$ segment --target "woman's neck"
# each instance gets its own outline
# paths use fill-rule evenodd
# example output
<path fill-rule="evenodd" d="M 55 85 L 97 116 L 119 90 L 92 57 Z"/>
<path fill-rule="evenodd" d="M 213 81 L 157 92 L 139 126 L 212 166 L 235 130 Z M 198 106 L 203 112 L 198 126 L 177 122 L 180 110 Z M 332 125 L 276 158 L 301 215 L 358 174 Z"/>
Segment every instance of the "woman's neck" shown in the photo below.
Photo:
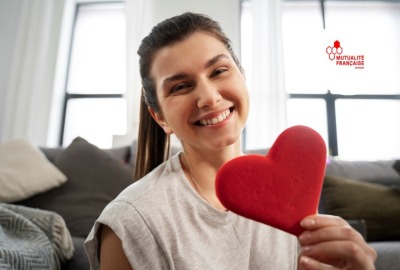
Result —
<path fill-rule="evenodd" d="M 215 179 L 219 168 L 226 162 L 238 156 L 242 155 L 240 144 L 238 144 L 227 147 L 223 149 L 213 150 L 198 149 L 186 146 L 184 146 L 184 150 L 181 156 L 181 163 L 189 182 L 192 186 L 199 194 L 204 199 L 217 209 L 226 210 L 222 205 L 216 195 L 215 188 Z"/>
<path fill-rule="evenodd" d="M 183 150 L 186 156 L 187 156 L 187 160 L 191 163 L 196 164 L 196 167 L 204 165 L 217 171 L 224 163 L 238 156 L 242 155 L 240 140 L 239 140 L 233 144 L 223 148 L 219 149 L 206 149 L 202 147 L 187 145 L 183 144 Z"/>

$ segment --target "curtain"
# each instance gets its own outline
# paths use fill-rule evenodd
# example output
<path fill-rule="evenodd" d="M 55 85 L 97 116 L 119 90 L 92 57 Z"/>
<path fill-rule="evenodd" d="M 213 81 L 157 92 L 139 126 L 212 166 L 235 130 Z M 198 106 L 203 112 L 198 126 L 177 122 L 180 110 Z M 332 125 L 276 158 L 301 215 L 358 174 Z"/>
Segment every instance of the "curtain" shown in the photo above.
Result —
<path fill-rule="evenodd" d="M 282 35 L 282 0 L 252 0 L 251 5 L 251 9 L 253 21 L 252 50 L 251 72 L 249 80 L 250 98 L 250 114 L 245 133 L 245 148 L 250 149 L 265 147 L 270 147 L 277 137 L 286 127 L 286 94 L 284 82 L 283 48 Z"/>
<path fill-rule="evenodd" d="M 21 9 L 17 11 L 19 18 L 16 37 L 12 54 L 10 67 L 11 71 L 5 89 L 5 107 L 0 120 L 2 133 L 0 135 L 0 141 L 4 141 L 18 137 L 25 137 L 37 144 L 46 145 L 48 127 L 53 91 L 54 75 L 57 59 L 57 53 L 64 1 L 40 0 L 31 1 L 25 0 L 21 0 Z"/>
<path fill-rule="evenodd" d="M 127 102 L 127 134 L 122 136 L 114 136 L 113 141 L 113 146 L 129 145 L 137 136 L 139 121 L 139 111 L 141 91 L 141 82 L 138 64 L 139 59 L 137 54 L 137 50 L 143 37 L 150 31 L 152 14 L 153 12 L 153 0 L 125 0 L 126 20 L 126 40 L 127 44 L 126 49 L 126 64 L 127 76 L 126 80 L 127 90 L 125 95 Z"/>

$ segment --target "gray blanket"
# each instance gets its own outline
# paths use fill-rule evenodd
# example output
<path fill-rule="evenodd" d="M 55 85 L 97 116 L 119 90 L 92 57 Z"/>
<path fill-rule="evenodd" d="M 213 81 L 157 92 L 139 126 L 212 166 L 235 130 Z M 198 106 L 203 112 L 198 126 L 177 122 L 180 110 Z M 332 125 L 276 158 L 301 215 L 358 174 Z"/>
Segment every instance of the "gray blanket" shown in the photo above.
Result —
<path fill-rule="evenodd" d="M 53 212 L 16 205 L 0 203 L 0 269 L 16 269 L 20 270 L 31 269 L 61 269 L 61 263 L 72 257 L 73 251 L 73 243 L 69 232 L 62 217 Z"/>

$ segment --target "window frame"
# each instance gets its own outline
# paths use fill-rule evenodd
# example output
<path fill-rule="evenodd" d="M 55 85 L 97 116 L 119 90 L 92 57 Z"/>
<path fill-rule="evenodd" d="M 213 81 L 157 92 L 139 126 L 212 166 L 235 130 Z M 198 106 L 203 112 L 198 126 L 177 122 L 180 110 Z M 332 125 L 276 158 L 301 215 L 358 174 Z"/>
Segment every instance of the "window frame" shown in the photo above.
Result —
<path fill-rule="evenodd" d="M 328 89 L 326 93 L 322 94 L 292 93 L 288 93 L 288 99 L 323 99 L 326 104 L 327 127 L 328 141 L 328 151 L 330 156 L 339 156 L 338 141 L 337 131 L 336 112 L 336 101 L 349 99 L 356 100 L 400 100 L 400 94 L 393 94 L 391 95 L 387 94 L 383 95 L 375 94 L 358 94 L 350 95 L 338 94 L 334 94 Z M 325 21 L 325 0 L 319 0 L 321 8 L 322 27 L 325 29 L 326 22 Z M 398 1 L 388 1 L 376 0 L 382 2 L 400 2 Z M 359 2 L 368 2 L 368 0 L 362 0 Z M 289 2 L 297 0 L 284 0 Z M 347 0 L 343 0 L 344 3 Z"/>
<path fill-rule="evenodd" d="M 104 1 L 99 0 L 95 1 L 78 1 L 75 3 L 73 19 L 70 38 L 69 43 L 68 54 L 66 68 L 66 72 L 64 88 L 64 95 L 63 99 L 60 126 L 60 131 L 58 141 L 58 146 L 63 146 L 64 140 L 66 119 L 69 101 L 73 100 L 82 99 L 106 99 L 118 99 L 125 98 L 125 94 L 89 94 L 69 93 L 68 90 L 69 75 L 71 63 L 73 45 L 74 43 L 74 34 L 76 29 L 78 14 L 81 7 L 86 6 L 101 4 L 107 4 L 122 3 L 125 1 L 118 0 Z"/>
<path fill-rule="evenodd" d="M 356 100 L 400 100 L 400 94 L 388 95 L 382 95 L 358 94 L 352 95 L 334 94 L 329 91 L 324 94 L 307 94 L 303 93 L 291 94 L 288 95 L 288 99 L 323 99 L 326 104 L 327 127 L 328 141 L 328 151 L 330 156 L 339 156 L 337 132 L 336 113 L 336 100 L 350 100 L 348 99 Z"/>

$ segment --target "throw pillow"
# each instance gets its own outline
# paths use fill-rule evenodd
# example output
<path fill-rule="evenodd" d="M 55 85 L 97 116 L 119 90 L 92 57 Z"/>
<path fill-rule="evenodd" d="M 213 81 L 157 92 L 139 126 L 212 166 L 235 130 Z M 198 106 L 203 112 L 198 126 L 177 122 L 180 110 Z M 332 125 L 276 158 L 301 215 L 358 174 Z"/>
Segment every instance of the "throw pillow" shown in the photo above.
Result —
<path fill-rule="evenodd" d="M 57 212 L 64 218 L 67 226 L 73 236 L 77 236 L 86 237 L 90 231 L 96 220 L 106 205 L 120 193 L 124 189 L 133 182 L 133 174 L 130 168 L 104 151 L 91 144 L 82 138 L 78 137 L 68 146 L 55 163 L 58 168 L 66 174 L 69 180 L 65 185 L 41 195 L 19 203 L 27 206 L 36 207 Z"/>
<path fill-rule="evenodd" d="M 400 160 L 398 160 L 393 164 L 393 168 L 400 174 Z"/>
<path fill-rule="evenodd" d="M 400 192 L 398 189 L 389 187 L 382 185 L 364 182 L 332 176 L 325 176 L 323 188 L 323 203 L 327 214 L 337 215 L 347 219 L 360 219 L 365 220 L 367 232 L 367 241 L 400 240 Z"/>
<path fill-rule="evenodd" d="M 9 203 L 28 198 L 36 194 L 44 192 L 60 185 L 67 181 L 67 177 L 47 159 L 40 149 L 33 145 L 28 140 L 22 139 L 15 139 L 7 142 L 0 145 L 0 202 Z"/>

